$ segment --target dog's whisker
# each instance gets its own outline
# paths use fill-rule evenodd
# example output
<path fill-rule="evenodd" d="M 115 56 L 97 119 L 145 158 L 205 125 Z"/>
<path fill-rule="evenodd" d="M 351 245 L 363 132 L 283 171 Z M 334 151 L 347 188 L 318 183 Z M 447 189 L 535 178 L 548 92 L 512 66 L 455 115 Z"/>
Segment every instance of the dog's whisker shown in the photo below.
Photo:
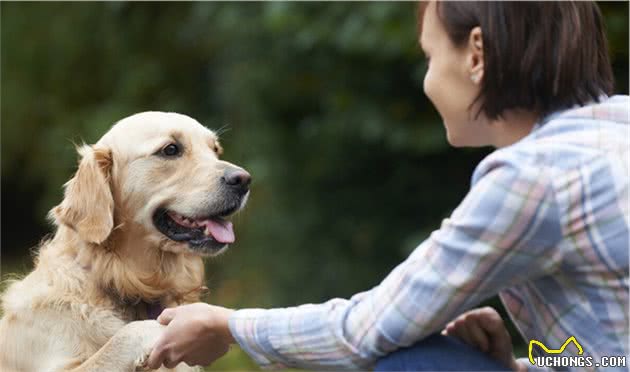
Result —
<path fill-rule="evenodd" d="M 225 133 L 231 130 L 230 125 L 231 124 L 224 124 L 223 126 L 215 130 L 214 133 L 215 133 L 217 137 L 219 137 Z"/>

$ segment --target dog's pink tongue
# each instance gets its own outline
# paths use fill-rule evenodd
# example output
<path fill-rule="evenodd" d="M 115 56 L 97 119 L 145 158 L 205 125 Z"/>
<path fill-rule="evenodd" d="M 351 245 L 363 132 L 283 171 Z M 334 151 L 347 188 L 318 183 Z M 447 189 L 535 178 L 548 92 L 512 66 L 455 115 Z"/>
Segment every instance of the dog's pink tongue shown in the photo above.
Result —
<path fill-rule="evenodd" d="M 198 224 L 205 226 L 205 235 L 211 235 L 217 242 L 229 244 L 235 242 L 235 236 L 233 230 L 233 224 L 229 221 L 224 221 L 208 219 L 209 220 L 198 221 Z"/>

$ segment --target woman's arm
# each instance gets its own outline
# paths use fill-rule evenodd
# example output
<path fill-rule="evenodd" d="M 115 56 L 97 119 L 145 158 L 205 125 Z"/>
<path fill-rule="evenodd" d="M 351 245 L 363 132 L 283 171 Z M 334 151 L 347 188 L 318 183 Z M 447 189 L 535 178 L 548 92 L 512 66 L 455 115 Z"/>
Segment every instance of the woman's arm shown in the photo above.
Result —
<path fill-rule="evenodd" d="M 229 326 L 233 337 L 259 365 L 269 368 L 294 367 L 316 369 L 362 369 L 371 367 L 377 359 L 401 347 L 408 346 L 443 328 L 450 320 L 506 287 L 549 272 L 559 263 L 560 255 L 554 246 L 562 237 L 548 174 L 542 168 L 525 169 L 506 162 L 488 162 L 476 176 L 477 181 L 465 199 L 448 220 L 412 253 L 410 257 L 391 272 L 380 285 L 348 300 L 334 299 L 322 304 L 270 310 L 256 309 L 239 310 L 229 315 Z M 223 323 L 218 327 L 224 329 L 227 324 Z"/>

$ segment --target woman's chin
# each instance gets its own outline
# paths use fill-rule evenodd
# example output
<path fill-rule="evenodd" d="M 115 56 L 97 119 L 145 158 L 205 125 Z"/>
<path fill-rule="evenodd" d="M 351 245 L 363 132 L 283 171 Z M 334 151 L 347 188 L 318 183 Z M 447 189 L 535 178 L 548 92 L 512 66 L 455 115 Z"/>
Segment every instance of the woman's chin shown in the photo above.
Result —
<path fill-rule="evenodd" d="M 456 148 L 469 147 L 482 147 L 490 145 L 481 138 L 472 134 L 467 135 L 460 133 L 453 133 L 447 130 L 446 134 L 448 143 L 452 146 Z"/>
<path fill-rule="evenodd" d="M 462 136 L 458 136 L 451 133 L 451 132 L 447 131 L 447 140 L 450 145 L 457 148 L 462 147 L 467 147 L 472 145 L 468 144 Z"/>

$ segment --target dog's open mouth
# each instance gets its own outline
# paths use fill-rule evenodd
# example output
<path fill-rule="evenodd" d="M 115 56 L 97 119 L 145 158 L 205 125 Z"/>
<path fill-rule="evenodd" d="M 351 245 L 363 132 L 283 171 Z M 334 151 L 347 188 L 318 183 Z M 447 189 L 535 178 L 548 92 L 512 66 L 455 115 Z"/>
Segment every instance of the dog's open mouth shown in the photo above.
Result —
<path fill-rule="evenodd" d="M 224 247 L 225 245 L 233 243 L 235 239 L 232 223 L 222 217 L 231 213 L 221 213 L 218 215 L 199 218 L 192 218 L 164 209 L 158 209 L 153 216 L 154 224 L 158 230 L 172 240 L 180 242 L 187 242 L 192 249 L 198 249 L 206 251 L 216 251 Z"/>

